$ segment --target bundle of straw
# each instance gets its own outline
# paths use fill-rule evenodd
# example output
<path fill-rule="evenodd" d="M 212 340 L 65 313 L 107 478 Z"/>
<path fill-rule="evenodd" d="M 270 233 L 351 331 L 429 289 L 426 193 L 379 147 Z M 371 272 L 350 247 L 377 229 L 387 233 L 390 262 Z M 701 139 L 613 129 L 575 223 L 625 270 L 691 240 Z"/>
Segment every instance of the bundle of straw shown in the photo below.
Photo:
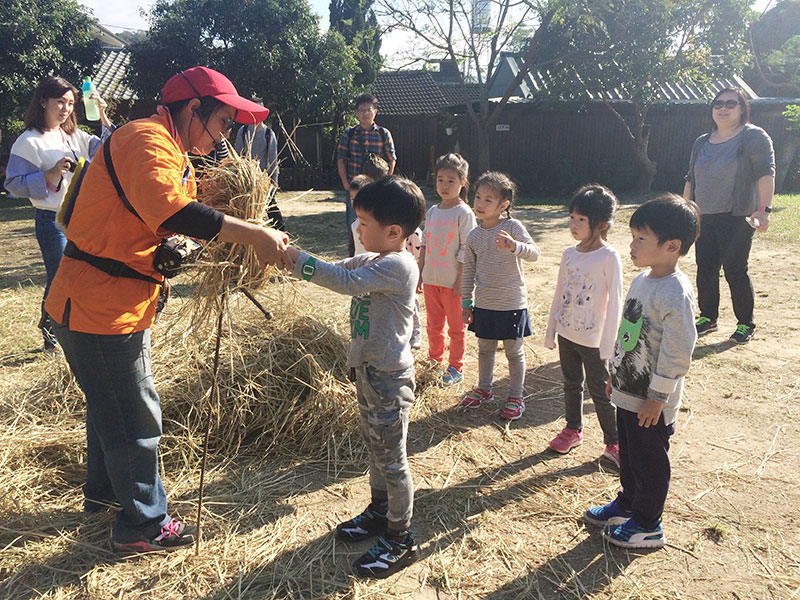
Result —
<path fill-rule="evenodd" d="M 342 456 L 343 448 L 350 447 L 358 433 L 354 385 L 348 381 L 346 363 L 348 340 L 332 325 L 312 315 L 310 307 L 294 306 L 289 311 L 285 305 L 276 311 L 273 319 L 268 321 L 242 298 L 231 301 L 228 315 L 236 318 L 226 320 L 226 333 L 222 336 L 220 368 L 217 380 L 221 405 L 212 407 L 214 414 L 209 447 L 230 457 L 243 445 L 262 454 L 325 457 L 330 459 Z M 158 375 L 164 418 L 178 424 L 180 429 L 197 441 L 205 426 L 208 391 L 211 379 L 210 358 L 213 348 L 213 338 L 200 343 L 194 336 L 181 336 L 182 325 L 189 316 L 179 314 L 169 329 L 168 337 L 154 347 L 154 370 Z"/>
<path fill-rule="evenodd" d="M 261 169 L 257 161 L 239 155 L 229 146 L 229 157 L 219 164 L 206 164 L 202 169 L 203 176 L 198 189 L 199 199 L 204 203 L 228 215 L 263 226 L 268 225 L 267 208 L 270 195 L 271 180 L 268 174 Z M 242 288 L 252 290 L 259 289 L 277 272 L 273 269 L 262 269 L 253 246 L 211 241 L 201 254 L 194 270 L 194 285 L 200 304 L 195 310 L 195 326 L 213 321 L 219 307 L 218 294 L 224 291 L 234 291 Z"/>

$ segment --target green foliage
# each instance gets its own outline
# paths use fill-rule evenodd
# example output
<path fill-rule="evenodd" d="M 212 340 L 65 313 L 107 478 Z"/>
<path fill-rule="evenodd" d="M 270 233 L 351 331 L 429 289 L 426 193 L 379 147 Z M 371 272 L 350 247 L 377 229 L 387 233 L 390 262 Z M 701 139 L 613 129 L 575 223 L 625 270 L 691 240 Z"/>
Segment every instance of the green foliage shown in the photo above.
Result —
<path fill-rule="evenodd" d="M 571 62 L 572 68 L 560 69 L 556 76 L 557 94 L 579 97 L 587 90 L 595 97 L 603 97 L 615 89 L 622 90 L 642 108 L 656 101 L 658 91 L 654 83 L 679 81 L 701 83 L 737 72 L 745 60 L 744 36 L 749 12 L 749 0 L 593 0 L 586 5 L 576 4 L 561 22 L 561 36 L 570 39 L 583 39 L 582 46 Z"/>
<path fill-rule="evenodd" d="M 380 54 L 381 38 L 381 33 L 376 16 L 372 8 L 374 0 L 331 0 L 329 9 L 330 21 L 330 29 L 341 33 L 349 47 L 353 49 L 359 71 L 355 78 L 355 86 L 366 88 L 374 82 L 376 75 L 382 64 L 382 59 Z"/>
<path fill-rule="evenodd" d="M 656 172 L 656 166 L 648 155 L 649 130 L 645 122 L 648 108 L 659 101 L 659 83 L 705 84 L 738 71 L 744 62 L 746 47 L 744 40 L 749 12 L 749 0 L 586 0 L 585 4 L 578 2 L 560 12 L 551 34 L 557 38 L 556 46 L 571 48 L 569 58 L 550 71 L 551 78 L 550 95 L 559 98 L 614 100 L 618 92 L 634 104 L 634 115 L 624 118 L 611 103 L 606 104 L 624 126 L 634 152 L 637 174 L 632 189 L 641 192 L 649 190 Z"/>
<path fill-rule="evenodd" d="M 760 17 L 750 28 L 751 49 L 753 53 L 751 63 L 745 71 L 745 77 L 750 85 L 762 96 L 792 97 L 800 96 L 800 20 L 800 0 L 784 0 L 777 3 Z"/>
<path fill-rule="evenodd" d="M 785 117 L 789 124 L 788 129 L 798 131 L 800 131 L 800 105 L 793 104 L 787 106 L 783 113 L 784 119 Z"/>
<path fill-rule="evenodd" d="M 262 97 L 265 104 L 278 111 L 293 110 L 306 117 L 320 116 L 330 112 L 342 97 L 352 97 L 355 62 L 351 52 L 338 33 L 320 34 L 317 20 L 304 0 L 158 0 L 149 14 L 150 29 L 144 39 L 132 44 L 129 82 L 143 98 L 157 98 L 166 79 L 181 70 L 202 64 L 218 70 L 230 78 L 242 96 L 256 95 Z"/>
<path fill-rule="evenodd" d="M 74 0 L 1 0 L 0 5 L 0 98 L 0 125 L 5 124 L 12 117 L 20 118 L 28 104 L 33 91 L 43 77 L 50 75 L 59 75 L 76 84 L 85 75 L 92 73 L 92 68 L 101 58 L 101 45 L 91 34 L 96 20 L 88 14 L 86 8 Z"/>

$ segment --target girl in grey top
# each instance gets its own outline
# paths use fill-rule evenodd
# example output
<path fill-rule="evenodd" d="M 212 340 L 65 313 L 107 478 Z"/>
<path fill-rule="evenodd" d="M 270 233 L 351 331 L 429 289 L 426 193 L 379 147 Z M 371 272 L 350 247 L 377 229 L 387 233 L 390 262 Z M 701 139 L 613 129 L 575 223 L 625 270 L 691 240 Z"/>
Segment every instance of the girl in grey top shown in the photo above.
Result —
<path fill-rule="evenodd" d="M 501 414 L 504 419 L 517 420 L 524 411 L 523 388 L 525 368 L 523 338 L 532 334 L 527 309 L 527 291 L 524 280 L 522 260 L 535 261 L 539 256 L 539 250 L 521 223 L 510 216 L 509 209 L 516 190 L 512 181 L 502 173 L 486 172 L 476 181 L 475 212 L 481 224 L 468 235 L 464 257 L 462 287 L 462 318 L 479 339 L 479 385 L 462 399 L 460 406 L 474 408 L 493 400 L 492 385 L 494 358 L 498 340 L 502 339 L 509 366 L 509 381 L 508 398 Z"/>
<path fill-rule="evenodd" d="M 712 131 L 697 138 L 693 147 L 683 197 L 695 201 L 701 212 L 701 234 L 696 244 L 697 286 L 700 315 L 695 325 L 699 336 L 716 331 L 719 308 L 719 271 L 722 266 L 729 284 L 737 326 L 729 341 L 746 344 L 755 334 L 755 325 L 753 319 L 754 293 L 748 270 L 748 262 L 754 231 L 766 232 L 769 225 L 774 190 L 775 162 L 772 141 L 765 131 L 749 123 L 749 103 L 740 88 L 725 88 L 717 94 L 711 104 Z"/>

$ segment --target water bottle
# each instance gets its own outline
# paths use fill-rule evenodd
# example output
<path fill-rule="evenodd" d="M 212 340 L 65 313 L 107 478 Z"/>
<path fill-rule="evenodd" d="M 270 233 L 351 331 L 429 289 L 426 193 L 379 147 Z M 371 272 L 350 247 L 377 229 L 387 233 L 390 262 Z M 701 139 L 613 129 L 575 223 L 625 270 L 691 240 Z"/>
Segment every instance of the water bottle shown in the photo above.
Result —
<path fill-rule="evenodd" d="M 99 108 L 99 102 L 95 99 L 89 99 L 92 94 L 96 93 L 96 89 L 90 78 L 87 75 L 84 79 L 82 86 L 83 101 L 85 110 L 86 119 L 90 121 L 97 121 L 100 119 Z"/>

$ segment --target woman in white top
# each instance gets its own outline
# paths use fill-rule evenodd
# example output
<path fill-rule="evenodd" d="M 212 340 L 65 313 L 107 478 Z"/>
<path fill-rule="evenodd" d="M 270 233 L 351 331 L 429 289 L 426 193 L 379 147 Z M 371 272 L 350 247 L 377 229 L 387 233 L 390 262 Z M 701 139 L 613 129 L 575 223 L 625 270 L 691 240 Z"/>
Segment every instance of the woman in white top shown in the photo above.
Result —
<path fill-rule="evenodd" d="M 72 171 L 79 158 L 91 159 L 101 145 L 102 139 L 78 129 L 74 108 L 79 91 L 62 77 L 50 76 L 41 81 L 34 93 L 24 117 L 25 130 L 13 144 L 6 171 L 5 187 L 14 197 L 29 198 L 35 209 L 35 232 L 46 270 L 46 284 L 44 293 L 46 297 L 66 244 L 66 237 L 56 226 L 56 217 L 72 178 Z M 54 349 L 55 342 L 49 321 L 42 308 L 41 326 L 46 350 Z M 95 93 L 92 97 L 98 101 L 101 121 L 104 127 L 103 138 L 110 134 L 112 126 L 105 113 L 106 103 Z"/>

